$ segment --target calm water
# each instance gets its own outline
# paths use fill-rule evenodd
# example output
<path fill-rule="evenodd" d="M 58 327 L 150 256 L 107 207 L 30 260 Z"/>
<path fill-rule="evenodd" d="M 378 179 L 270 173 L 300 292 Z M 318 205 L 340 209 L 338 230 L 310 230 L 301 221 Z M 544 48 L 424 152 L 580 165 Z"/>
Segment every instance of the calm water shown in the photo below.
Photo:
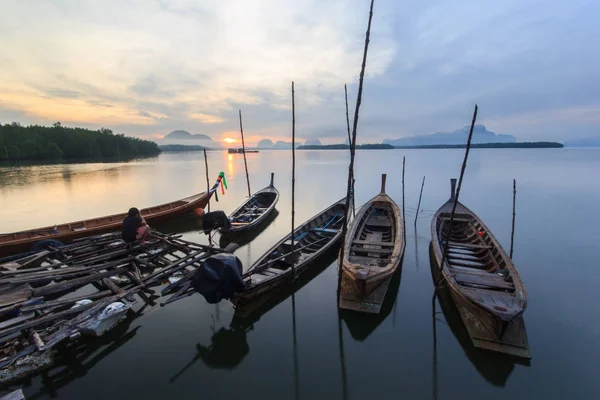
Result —
<path fill-rule="evenodd" d="M 471 348 L 451 302 L 436 303 L 436 320 L 432 319 L 432 282 L 429 253 L 431 215 L 449 197 L 449 178 L 458 176 L 463 150 L 359 151 L 357 157 L 356 176 L 357 206 L 378 193 L 381 172 L 388 173 L 387 193 L 402 204 L 402 155 L 406 156 L 405 194 L 407 227 L 407 246 L 401 273 L 396 276 L 381 314 L 372 318 L 344 313 L 339 320 L 336 299 L 337 272 L 334 253 L 328 256 L 311 275 L 298 280 L 296 290 L 282 292 L 257 315 L 246 321 L 235 318 L 229 302 L 209 306 L 199 294 L 165 307 L 145 308 L 106 338 L 90 342 L 88 353 L 64 355 L 64 365 L 10 387 L 23 386 L 27 399 L 190 398 L 411 399 L 597 399 L 600 395 L 597 361 L 600 357 L 600 272 L 598 268 L 600 183 L 600 150 L 592 149 L 472 150 L 460 199 L 483 219 L 508 251 L 510 245 L 512 179 L 517 178 L 517 220 L 514 259 L 529 295 L 525 319 L 533 358 L 528 366 Z M 144 207 L 188 196 L 207 187 L 202 153 L 164 154 L 155 159 L 127 163 L 0 167 L 0 233 L 126 211 L 130 206 Z M 345 195 L 348 154 L 342 151 L 298 151 L 297 156 L 296 219 L 298 224 Z M 235 252 L 247 267 L 290 229 L 291 163 L 289 151 L 265 152 L 247 155 L 253 192 L 267 185 L 272 170 L 281 196 L 278 215 L 262 233 Z M 213 151 L 209 156 L 211 185 L 220 170 L 225 172 L 230 189 L 211 208 L 231 212 L 247 194 L 242 156 Z M 167 232 L 183 232 L 185 239 L 207 243 L 194 219 L 184 218 L 156 227 Z M 413 225 L 422 176 L 427 176 L 418 224 Z"/>

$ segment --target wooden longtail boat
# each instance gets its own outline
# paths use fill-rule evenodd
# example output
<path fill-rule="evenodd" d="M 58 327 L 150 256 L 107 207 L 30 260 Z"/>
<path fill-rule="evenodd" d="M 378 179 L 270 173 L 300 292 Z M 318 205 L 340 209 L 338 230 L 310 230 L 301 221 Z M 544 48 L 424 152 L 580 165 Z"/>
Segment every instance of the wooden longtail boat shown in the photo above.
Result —
<path fill-rule="evenodd" d="M 243 291 L 234 295 L 230 300 L 236 307 L 240 307 L 264 294 L 277 288 L 305 271 L 318 257 L 337 244 L 341 238 L 341 233 L 345 218 L 345 197 L 312 218 L 294 230 L 294 250 L 295 260 L 292 259 L 291 244 L 291 234 L 287 235 L 255 262 L 243 275 L 245 287 Z"/>
<path fill-rule="evenodd" d="M 273 181 L 274 175 L 272 172 L 270 185 L 255 193 L 229 216 L 231 226 L 228 228 L 220 228 L 221 233 L 233 234 L 250 230 L 266 220 L 273 210 L 279 199 L 279 192 L 274 186 Z"/>
<path fill-rule="evenodd" d="M 470 337 L 470 333 L 465 326 L 447 285 L 441 285 L 437 290 L 437 299 L 443 315 L 443 319 L 440 319 L 439 312 L 434 308 L 431 313 L 433 321 L 434 342 L 438 339 L 436 330 L 445 330 L 449 328 L 467 357 L 482 377 L 494 386 L 501 387 L 505 386 L 510 375 L 513 371 L 516 364 L 526 366 L 530 366 L 529 357 L 524 354 L 513 354 L 520 357 L 508 357 L 504 354 L 490 352 L 474 346 Z M 441 273 L 433 256 L 430 259 L 430 266 L 432 277 L 435 283 L 439 280 Z M 525 340 L 527 340 L 526 330 L 522 330 L 525 336 Z M 432 253 L 432 246 L 430 246 L 430 253 Z M 432 306 L 436 307 L 435 302 Z"/>
<path fill-rule="evenodd" d="M 378 313 L 386 293 L 391 277 L 399 266 L 405 247 L 403 231 L 403 218 L 399 208 L 393 200 L 385 194 L 386 175 L 382 174 L 381 192 L 367 203 L 360 209 L 348 230 L 344 246 L 344 258 L 340 261 L 344 280 L 351 283 L 341 285 L 339 307 L 352 310 Z M 369 299 L 369 303 L 378 302 L 378 307 L 366 309 L 357 305 L 348 304 L 344 299 L 364 299 L 382 284 L 386 286 L 378 290 L 379 294 L 377 299 Z"/>
<path fill-rule="evenodd" d="M 520 329 L 521 317 L 526 307 L 526 293 L 518 273 L 512 261 L 492 233 L 476 214 L 457 201 L 455 214 L 451 229 L 449 225 L 455 197 L 455 189 L 456 179 L 451 179 L 451 197 L 434 215 L 431 226 L 432 242 L 432 253 L 450 290 L 463 321 L 470 332 L 474 345 L 492 350 L 506 352 L 498 348 L 508 334 Z M 448 241 L 448 252 L 444 260 L 443 266 L 439 267 L 442 259 L 446 241 Z M 520 347 L 519 342 L 510 345 Z"/>
<path fill-rule="evenodd" d="M 51 239 L 65 243 L 75 239 L 112 231 L 120 230 L 123 219 L 127 216 L 127 212 L 107 216 L 29 230 L 12 233 L 0 234 L 0 256 L 22 253 L 29 251 L 36 242 Z M 204 209 L 222 179 L 220 177 L 211 190 L 165 204 L 146 208 L 140 210 L 142 217 L 150 224 L 187 213 L 199 207 Z"/>

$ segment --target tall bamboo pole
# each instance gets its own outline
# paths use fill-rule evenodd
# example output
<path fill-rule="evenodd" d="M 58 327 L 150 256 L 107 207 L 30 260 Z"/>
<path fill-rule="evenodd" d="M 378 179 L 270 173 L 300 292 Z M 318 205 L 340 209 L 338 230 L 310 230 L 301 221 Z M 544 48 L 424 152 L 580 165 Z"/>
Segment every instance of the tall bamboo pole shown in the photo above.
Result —
<path fill-rule="evenodd" d="M 440 264 L 440 270 L 444 269 L 443 268 L 444 262 L 447 256 L 449 243 L 450 239 L 450 235 L 454 219 L 457 204 L 467 163 L 471 142 L 474 127 L 476 120 L 478 110 L 478 106 L 475 105 L 472 121 L 466 147 L 465 155 L 461 169 L 458 185 L 456 190 L 456 194 L 453 193 L 454 199 L 453 206 L 450 218 L 450 222 L 448 228 L 448 238 L 446 239 L 444 247 Z M 438 287 L 444 274 L 440 274 L 440 278 L 437 283 L 436 287 Z M 440 238 L 443 239 L 443 231 L 440 231 Z M 434 290 L 434 299 L 436 296 L 437 292 Z"/>
<path fill-rule="evenodd" d="M 510 256 L 511 260 L 513 256 L 514 237 L 515 225 L 516 210 L 515 212 L 516 206 L 516 181 L 517 180 L 513 179 L 513 203 L 512 222 L 511 237 Z"/>
<path fill-rule="evenodd" d="M 421 190 L 420 191 L 420 195 L 419 197 L 417 209 L 415 219 L 415 225 L 416 225 L 420 208 L 421 201 L 422 197 L 423 189 L 425 180 L 425 176 L 424 175 L 422 182 Z"/>
<path fill-rule="evenodd" d="M 241 110 L 240 108 L 239 113 L 240 128 L 242 143 L 243 155 L 244 159 L 246 178 L 247 178 L 248 196 L 251 197 L 251 192 L 249 178 L 247 163 L 244 139 L 242 121 L 242 115 Z"/>
<path fill-rule="evenodd" d="M 345 91 L 345 101 L 346 113 L 347 131 L 349 143 L 349 148 L 351 148 L 352 144 L 351 142 L 352 140 L 350 128 L 349 116 L 348 97 L 347 89 L 347 85 L 345 83 L 344 87 Z M 355 185 L 354 171 L 352 171 L 352 194 L 351 192 L 352 200 L 352 204 L 353 216 L 355 216 L 356 209 L 355 208 L 355 202 L 354 183 Z"/>
<path fill-rule="evenodd" d="M 359 79 L 359 83 L 358 92 L 354 115 L 352 136 L 350 145 L 351 153 L 348 177 L 347 191 L 345 208 L 345 218 L 343 228 L 341 249 L 340 256 L 340 263 L 342 263 L 344 258 L 344 250 L 348 224 L 351 192 L 353 175 L 354 162 L 356 139 L 359 111 L 362 99 L 362 95 L 364 76 L 366 66 L 366 62 L 370 37 L 370 33 L 373 11 L 374 0 L 371 0 L 370 7 L 367 31 L 366 32 L 364 51 Z M 341 264 L 338 273 L 338 298 L 341 287 L 342 272 Z"/>
<path fill-rule="evenodd" d="M 292 80 L 292 200 L 291 223 L 291 247 L 292 269 L 292 273 L 295 281 L 296 276 L 295 265 L 294 242 L 294 234 L 295 226 L 294 228 L 295 208 L 295 100 L 294 83 Z"/>

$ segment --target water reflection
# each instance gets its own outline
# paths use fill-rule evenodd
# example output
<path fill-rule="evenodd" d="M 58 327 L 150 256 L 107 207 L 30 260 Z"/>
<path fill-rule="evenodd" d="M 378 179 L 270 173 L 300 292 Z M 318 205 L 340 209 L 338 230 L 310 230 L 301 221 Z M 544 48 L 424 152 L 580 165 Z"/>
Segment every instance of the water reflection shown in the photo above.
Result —
<path fill-rule="evenodd" d="M 295 331 L 295 299 L 294 294 L 322 272 L 335 261 L 337 252 L 331 249 L 324 253 L 319 262 L 302 274 L 294 283 L 289 285 L 265 299 L 262 303 L 246 313 L 235 312 L 228 328 L 223 327 L 213 332 L 210 345 L 196 343 L 195 356 L 171 378 L 169 382 L 174 382 L 200 359 L 208 368 L 220 369 L 233 369 L 242 362 L 250 350 L 247 341 L 247 335 L 254 330 L 254 326 L 262 316 L 292 296 L 292 321 L 294 342 L 293 351 L 295 369 L 297 374 L 297 346 Z M 296 391 L 299 386 L 295 385 Z"/>
<path fill-rule="evenodd" d="M 59 390 L 65 387 L 75 380 L 80 379 L 105 358 L 135 337 L 140 326 L 130 329 L 131 325 L 135 319 L 142 315 L 146 305 L 136 311 L 129 310 L 126 317 L 122 322 L 102 336 L 97 338 L 85 338 L 81 340 L 69 341 L 65 344 L 57 346 L 55 354 L 55 362 L 51 368 L 40 373 L 41 383 L 38 392 L 26 396 L 29 400 L 47 397 L 57 397 Z M 14 383 L 15 388 L 32 386 L 33 376 Z"/>
<path fill-rule="evenodd" d="M 510 375 L 514 369 L 515 364 L 530 366 L 529 360 L 484 350 L 474 347 L 467 330 L 461 318 L 458 310 L 453 300 L 450 290 L 447 286 L 442 285 L 437 291 L 437 298 L 446 323 L 458 341 L 470 361 L 481 375 L 490 383 L 495 386 L 504 387 Z M 436 319 L 436 303 L 434 298 L 432 304 L 433 331 L 434 339 L 434 393 L 437 386 L 437 337 L 436 322 L 444 322 Z M 438 281 L 439 277 L 439 270 L 432 253 L 433 249 L 430 244 L 430 264 L 431 272 L 434 283 Z"/>
<path fill-rule="evenodd" d="M 380 312 L 377 314 L 364 313 L 341 309 L 337 308 L 340 317 L 345 323 L 353 339 L 361 342 L 367 339 L 388 316 L 395 306 L 400 285 L 402 272 L 402 260 L 399 266 L 392 276 L 386 295 L 382 304 Z"/>

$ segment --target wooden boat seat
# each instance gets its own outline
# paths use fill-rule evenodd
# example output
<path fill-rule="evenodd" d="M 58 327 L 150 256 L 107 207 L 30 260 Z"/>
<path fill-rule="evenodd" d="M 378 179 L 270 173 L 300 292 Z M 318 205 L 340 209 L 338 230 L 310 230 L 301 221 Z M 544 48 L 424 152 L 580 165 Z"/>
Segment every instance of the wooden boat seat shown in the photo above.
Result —
<path fill-rule="evenodd" d="M 450 270 L 454 273 L 460 273 L 478 275 L 485 276 L 494 275 L 499 277 L 503 279 L 500 275 L 498 275 L 494 272 L 489 272 L 485 270 L 480 269 L 471 267 L 467 267 L 451 265 Z"/>
<path fill-rule="evenodd" d="M 473 285 L 510 290 L 514 289 L 514 284 L 510 282 L 505 281 L 501 276 L 493 274 L 486 274 L 487 276 L 457 273 L 453 274 L 456 281 L 460 284 Z"/>
<path fill-rule="evenodd" d="M 492 248 L 492 246 L 467 243 L 463 243 L 459 242 L 449 241 L 449 248 L 458 247 L 468 248 L 481 249 L 488 249 Z"/>
<path fill-rule="evenodd" d="M 388 247 L 393 247 L 395 243 L 391 242 L 374 241 L 368 240 L 353 240 L 352 244 L 361 245 L 375 245 Z"/>
<path fill-rule="evenodd" d="M 487 264 L 481 262 L 477 262 L 473 260 L 462 260 L 451 257 L 448 257 L 448 263 L 452 266 L 457 266 L 471 268 L 476 268 L 485 269 L 489 268 Z"/>
<path fill-rule="evenodd" d="M 355 263 L 357 263 L 363 265 L 375 266 L 384 267 L 388 265 L 389 261 L 389 257 L 379 258 L 359 256 L 350 255 L 349 257 L 349 261 Z"/>
<path fill-rule="evenodd" d="M 383 217 L 372 217 L 366 221 L 366 226 L 377 227 L 392 227 L 391 222 L 389 218 Z"/>
<path fill-rule="evenodd" d="M 350 251 L 368 253 L 387 254 L 391 254 L 393 251 L 393 249 L 372 248 L 371 248 L 352 246 Z"/>

